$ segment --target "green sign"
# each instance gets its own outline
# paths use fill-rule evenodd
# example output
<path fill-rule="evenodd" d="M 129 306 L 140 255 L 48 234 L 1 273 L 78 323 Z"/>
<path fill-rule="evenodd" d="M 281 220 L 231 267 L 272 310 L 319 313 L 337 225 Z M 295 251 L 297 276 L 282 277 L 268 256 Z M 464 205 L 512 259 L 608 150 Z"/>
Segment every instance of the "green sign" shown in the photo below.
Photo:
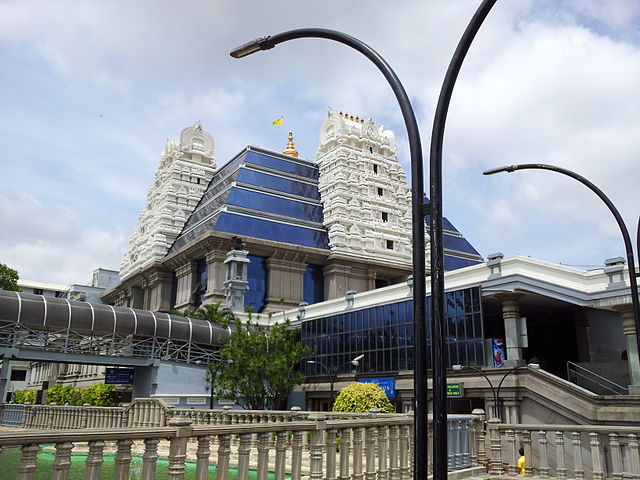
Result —
<path fill-rule="evenodd" d="M 464 395 L 463 383 L 447 383 L 447 397 L 450 398 L 462 398 Z"/>

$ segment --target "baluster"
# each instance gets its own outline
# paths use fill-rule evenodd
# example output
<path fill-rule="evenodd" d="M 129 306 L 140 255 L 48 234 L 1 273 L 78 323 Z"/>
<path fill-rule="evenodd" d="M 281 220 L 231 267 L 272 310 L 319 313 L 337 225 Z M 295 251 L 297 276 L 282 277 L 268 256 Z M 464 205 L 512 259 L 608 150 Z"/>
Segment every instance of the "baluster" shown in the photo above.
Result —
<path fill-rule="evenodd" d="M 171 438 L 170 443 L 169 450 L 168 480 L 181 480 L 184 478 L 186 454 L 187 454 L 187 444 L 192 432 L 191 421 L 188 417 L 176 416 L 169 421 L 168 425 L 175 428 L 175 437 Z"/>
<path fill-rule="evenodd" d="M 548 446 L 548 442 L 545 431 L 539 431 L 538 434 L 539 449 L 540 455 L 540 462 L 539 475 L 542 477 L 549 477 L 548 451 L 547 450 Z"/>
<path fill-rule="evenodd" d="M 286 458 L 287 441 L 288 431 L 281 431 L 276 434 L 276 444 L 275 451 L 276 449 L 275 466 L 275 480 L 284 480 L 285 476 Z M 335 453 L 335 446 L 334 451 Z"/>
<path fill-rule="evenodd" d="M 74 445 L 70 442 L 62 442 L 55 445 L 56 449 L 55 457 L 52 465 L 53 471 L 52 480 L 66 480 L 68 477 L 68 473 L 71 463 L 71 451 Z"/>
<path fill-rule="evenodd" d="M 336 444 L 337 430 L 333 428 L 327 430 L 326 447 L 326 480 L 336 480 Z"/>
<path fill-rule="evenodd" d="M 156 464 L 158 457 L 158 449 L 159 439 L 154 438 L 144 440 L 145 448 L 142 459 L 143 459 L 142 475 L 141 480 L 155 480 L 156 476 Z"/>
<path fill-rule="evenodd" d="M 88 445 L 88 456 L 86 460 L 86 467 L 85 480 L 100 480 L 100 472 L 103 461 L 103 451 L 105 443 L 99 440 L 97 441 L 90 441 Z"/>
<path fill-rule="evenodd" d="M 23 446 L 21 450 L 21 460 L 17 470 L 17 480 L 32 480 L 34 477 L 36 469 L 36 465 L 37 455 L 40 449 L 39 445 L 35 444 L 29 444 Z"/>
<path fill-rule="evenodd" d="M 350 454 L 351 430 L 347 428 L 340 430 L 340 445 L 339 443 L 340 451 L 340 460 L 339 477 L 338 475 L 339 480 L 349 480 Z"/>
<path fill-rule="evenodd" d="M 375 427 L 366 427 L 365 430 L 366 458 L 366 467 L 365 476 L 366 480 L 375 480 L 376 476 L 376 467 L 375 463 L 376 449 L 377 432 Z"/>
<path fill-rule="evenodd" d="M 116 480 L 127 480 L 129 477 L 129 471 L 131 459 L 131 448 L 133 443 L 132 440 L 124 439 L 117 441 L 117 451 L 115 461 L 116 466 L 115 477 Z"/>
<path fill-rule="evenodd" d="M 571 432 L 574 455 L 574 475 L 575 479 L 580 480 L 584 479 L 584 472 L 582 460 L 581 438 L 580 432 Z"/>
<path fill-rule="evenodd" d="M 391 425 L 389 432 L 389 480 L 400 480 L 400 473 L 398 452 L 399 446 L 399 434 L 400 428 L 396 425 Z"/>
<path fill-rule="evenodd" d="M 271 434 L 268 432 L 262 432 L 258 434 L 257 445 L 258 456 L 257 473 L 257 480 L 267 480 L 268 472 L 269 449 L 269 445 Z"/>
<path fill-rule="evenodd" d="M 636 434 L 628 434 L 628 441 L 630 465 L 630 470 L 634 476 L 635 479 L 640 479 L 640 450 Z"/>
<path fill-rule="evenodd" d="M 325 428 L 325 416 L 321 415 L 313 415 L 308 418 L 315 422 L 314 430 L 311 433 L 310 470 L 310 474 L 309 476 L 310 480 L 323 480 L 323 440 Z"/>
<path fill-rule="evenodd" d="M 537 472 L 537 468 L 533 464 L 532 443 L 531 432 L 527 430 L 523 430 L 523 446 L 525 454 L 525 469 L 527 475 L 533 475 Z"/>
<path fill-rule="evenodd" d="M 228 480 L 229 476 L 229 464 L 231 449 L 231 434 L 227 434 L 223 435 L 219 435 L 219 441 L 216 475 L 217 480 Z"/>
<path fill-rule="evenodd" d="M 492 418 L 487 422 L 490 436 L 491 460 L 491 467 L 490 475 L 500 475 L 502 472 L 501 443 L 499 427 L 500 423 L 500 420 L 496 418 Z"/>
<path fill-rule="evenodd" d="M 509 471 L 515 474 L 519 473 L 517 467 L 518 455 L 518 448 L 516 445 L 516 441 L 515 430 L 510 429 L 505 432 L 507 439 L 507 452 L 509 452 L 513 461 L 512 463 L 507 462 L 507 459 L 503 462 L 508 465 Z"/>
<path fill-rule="evenodd" d="M 590 442 L 592 462 L 593 478 L 595 480 L 603 480 L 604 474 L 602 467 L 602 463 L 600 447 L 599 437 L 598 433 L 592 432 L 589 434 L 590 438 Z"/>
<path fill-rule="evenodd" d="M 377 431 L 378 443 L 378 480 L 389 480 L 388 457 L 388 426 L 380 426 Z"/>
<path fill-rule="evenodd" d="M 567 479 L 566 471 L 567 472 L 565 465 L 564 433 L 560 431 L 555 431 L 556 457 L 556 462 L 557 466 L 556 471 L 556 477 L 559 479 Z"/>
<path fill-rule="evenodd" d="M 198 438 L 198 445 L 196 453 L 196 457 L 197 461 L 196 466 L 196 480 L 207 480 L 208 476 L 210 451 L 211 436 L 202 436 Z"/>
<path fill-rule="evenodd" d="M 609 434 L 610 442 L 610 448 L 612 463 L 612 477 L 617 480 L 621 480 L 623 476 L 623 468 L 621 451 L 621 447 L 619 441 L 619 436 L 615 433 Z"/>
<path fill-rule="evenodd" d="M 355 428 L 353 431 L 353 480 L 362 480 L 364 477 L 362 467 L 363 445 L 363 440 L 362 435 L 363 433 L 362 428 Z"/>
<path fill-rule="evenodd" d="M 249 463 L 250 457 L 252 433 L 244 433 L 240 435 L 240 440 L 238 450 L 238 467 L 237 480 L 248 480 Z"/>
<path fill-rule="evenodd" d="M 403 425 L 400 427 L 399 448 L 400 474 L 401 480 L 408 480 L 411 476 L 411 470 L 409 458 L 409 446 L 411 438 L 411 432 L 413 429 L 411 425 Z"/>
<path fill-rule="evenodd" d="M 298 430 L 293 432 L 292 458 L 291 461 L 291 480 L 300 480 L 301 474 L 302 461 L 303 439 L 303 432 Z"/>

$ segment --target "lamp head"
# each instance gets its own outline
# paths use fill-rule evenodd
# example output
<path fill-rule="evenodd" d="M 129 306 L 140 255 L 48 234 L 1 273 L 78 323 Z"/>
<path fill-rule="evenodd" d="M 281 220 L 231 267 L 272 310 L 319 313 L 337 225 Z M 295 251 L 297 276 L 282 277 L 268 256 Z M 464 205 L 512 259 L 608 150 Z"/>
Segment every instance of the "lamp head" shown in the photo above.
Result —
<path fill-rule="evenodd" d="M 510 173 L 516 170 L 518 166 L 516 165 L 509 165 L 511 166 L 506 166 L 490 169 L 483 172 L 483 175 L 491 175 L 499 173 L 504 172 Z"/>
<path fill-rule="evenodd" d="M 458 364 L 455 364 L 451 366 L 454 371 L 460 371 L 464 369 L 463 365 Z"/>
<path fill-rule="evenodd" d="M 530 363 L 526 365 L 532 369 L 536 369 L 536 370 L 540 369 L 540 365 L 537 363 Z"/>
<path fill-rule="evenodd" d="M 352 360 L 351 361 L 352 364 L 356 366 L 359 365 L 359 361 L 363 359 L 365 355 L 363 354 L 360 355 L 356 357 Z"/>
<path fill-rule="evenodd" d="M 306 363 L 309 364 L 315 364 L 316 362 L 312 360 L 307 360 Z"/>
<path fill-rule="evenodd" d="M 234 58 L 242 58 L 246 56 L 250 55 L 258 51 L 265 50 L 272 48 L 274 45 L 269 42 L 270 35 L 265 37 L 260 37 L 233 49 L 229 54 Z"/>

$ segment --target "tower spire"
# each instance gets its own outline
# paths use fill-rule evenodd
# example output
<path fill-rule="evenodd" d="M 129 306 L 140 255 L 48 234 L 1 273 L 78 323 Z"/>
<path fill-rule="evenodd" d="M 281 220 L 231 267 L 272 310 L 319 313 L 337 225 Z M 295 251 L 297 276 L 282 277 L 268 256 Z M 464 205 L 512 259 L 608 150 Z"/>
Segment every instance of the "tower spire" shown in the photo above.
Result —
<path fill-rule="evenodd" d="M 293 141 L 293 135 L 292 131 L 289 131 L 288 137 L 288 141 L 287 146 L 283 152 L 283 154 L 294 157 L 298 157 L 298 151 L 295 149 Z"/>

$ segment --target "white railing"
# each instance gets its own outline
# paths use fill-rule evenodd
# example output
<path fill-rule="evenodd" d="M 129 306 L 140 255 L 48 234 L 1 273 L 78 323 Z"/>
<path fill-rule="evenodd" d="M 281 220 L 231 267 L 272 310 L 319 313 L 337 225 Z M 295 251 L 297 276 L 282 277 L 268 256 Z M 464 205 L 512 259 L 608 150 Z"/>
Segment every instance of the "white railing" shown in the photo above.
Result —
<path fill-rule="evenodd" d="M 503 471 L 515 472 L 520 447 L 524 448 L 527 475 L 585 480 L 621 479 L 640 479 L 640 448 L 638 442 L 640 435 L 640 427 L 592 425 L 548 425 L 500 424 L 499 420 L 493 419 L 488 422 L 490 436 L 490 448 L 489 453 L 492 473 L 499 473 Z"/>
<path fill-rule="evenodd" d="M 229 467 L 237 466 L 237 480 L 247 480 L 250 467 L 256 469 L 258 480 L 266 480 L 268 471 L 273 471 L 275 480 L 284 480 L 286 472 L 294 480 L 300 480 L 304 474 L 311 480 L 331 479 L 336 480 L 408 480 L 411 476 L 413 418 L 400 414 L 395 417 L 330 421 L 323 415 L 314 415 L 306 421 L 234 425 L 194 426 L 188 418 L 174 416 L 166 427 L 98 430 L 35 431 L 4 433 L 0 434 L 0 447 L 21 446 L 21 457 L 17 472 L 17 480 L 32 480 L 37 472 L 36 458 L 42 444 L 54 444 L 55 454 L 52 477 L 57 480 L 67 480 L 74 449 L 78 443 L 86 443 L 88 452 L 84 479 L 99 479 L 106 442 L 116 442 L 115 480 L 128 480 L 134 442 L 142 448 L 142 479 L 155 479 L 160 442 L 168 441 L 168 479 L 183 480 L 189 443 L 195 446 L 196 479 L 206 479 L 211 465 L 215 469 L 218 480 L 229 480 Z"/>

